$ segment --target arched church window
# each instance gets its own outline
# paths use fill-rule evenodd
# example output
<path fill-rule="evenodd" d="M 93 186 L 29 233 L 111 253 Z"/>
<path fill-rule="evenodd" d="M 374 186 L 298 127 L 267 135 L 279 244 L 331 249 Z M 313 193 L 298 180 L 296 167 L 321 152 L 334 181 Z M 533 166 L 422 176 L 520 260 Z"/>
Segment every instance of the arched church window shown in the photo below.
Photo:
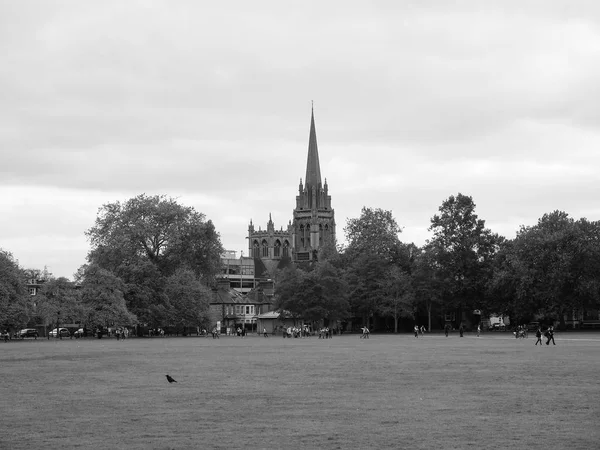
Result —
<path fill-rule="evenodd" d="M 283 256 L 285 257 L 289 257 L 289 242 L 286 240 L 283 245 Z"/>
<path fill-rule="evenodd" d="M 257 240 L 255 240 L 253 244 L 253 257 L 258 258 L 260 257 L 260 253 L 259 244 Z"/>
<path fill-rule="evenodd" d="M 263 257 L 267 257 L 269 256 L 268 251 L 268 245 L 266 240 L 263 240 L 262 243 L 262 255 Z"/>
<path fill-rule="evenodd" d="M 279 240 L 276 240 L 274 248 L 274 256 L 279 258 L 281 249 L 281 244 Z"/>

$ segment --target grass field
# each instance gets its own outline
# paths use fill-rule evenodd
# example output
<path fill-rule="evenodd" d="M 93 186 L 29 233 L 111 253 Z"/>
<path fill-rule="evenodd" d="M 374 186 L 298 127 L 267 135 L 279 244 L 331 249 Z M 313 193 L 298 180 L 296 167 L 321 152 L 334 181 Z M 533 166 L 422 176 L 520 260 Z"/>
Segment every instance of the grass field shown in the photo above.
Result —
<path fill-rule="evenodd" d="M 29 340 L 0 343 L 0 403 L 3 415 L 0 425 L 0 449 L 239 449 L 314 448 L 337 449 L 397 448 L 402 449 L 600 449 L 600 333 L 556 334 L 557 346 L 533 346 L 535 339 L 517 340 L 506 332 L 481 336 L 431 335 L 416 339 L 410 335 L 373 335 L 366 341 L 353 334 L 328 340 L 272 337 L 164 338 L 117 340 Z M 168 372 L 179 382 L 168 384 L 165 377 Z"/>

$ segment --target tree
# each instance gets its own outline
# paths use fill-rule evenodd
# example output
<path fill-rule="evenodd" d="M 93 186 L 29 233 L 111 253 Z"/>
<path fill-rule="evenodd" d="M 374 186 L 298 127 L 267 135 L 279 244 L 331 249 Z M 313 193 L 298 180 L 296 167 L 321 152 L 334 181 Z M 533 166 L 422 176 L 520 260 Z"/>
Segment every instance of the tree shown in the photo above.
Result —
<path fill-rule="evenodd" d="M 394 333 L 398 333 L 398 321 L 400 317 L 413 317 L 414 301 L 415 299 L 411 276 L 408 273 L 397 266 L 391 266 L 387 275 L 384 279 L 383 285 L 386 295 L 378 305 L 378 312 L 384 316 L 391 316 L 394 320 Z"/>
<path fill-rule="evenodd" d="M 392 266 L 390 261 L 379 255 L 371 253 L 362 253 L 351 259 L 347 260 L 348 264 L 346 274 L 346 278 L 349 288 L 350 307 L 352 312 L 355 317 L 362 317 L 363 323 L 367 324 L 374 315 L 380 310 L 380 306 L 387 298 L 388 294 L 386 288 L 385 280 L 389 271 Z"/>
<path fill-rule="evenodd" d="M 27 325 L 32 313 L 31 307 L 25 287 L 25 283 L 26 277 L 24 272 L 18 265 L 11 253 L 0 249 L 0 326 L 2 330 L 11 328 L 15 328 Z"/>
<path fill-rule="evenodd" d="M 347 317 L 349 309 L 348 296 L 348 287 L 341 270 L 337 268 L 328 261 L 319 261 L 315 268 L 310 274 L 316 284 L 320 286 L 322 295 L 321 300 L 325 309 L 325 313 L 324 317 L 330 321 L 335 321 L 343 319 Z"/>
<path fill-rule="evenodd" d="M 166 280 L 165 294 L 167 295 L 171 308 L 169 315 L 172 323 L 179 325 L 196 327 L 204 323 L 207 319 L 209 305 L 210 293 L 207 287 L 200 282 L 192 271 L 188 269 L 179 269 Z"/>
<path fill-rule="evenodd" d="M 45 322 L 51 324 L 59 320 L 63 323 L 85 323 L 88 313 L 86 308 L 81 301 L 81 294 L 76 284 L 63 277 L 48 279 L 41 287 L 36 309 L 37 316 L 43 318 Z"/>
<path fill-rule="evenodd" d="M 211 221 L 206 221 L 205 216 L 192 208 L 180 205 L 173 199 L 162 196 L 147 196 L 142 194 L 122 204 L 118 202 L 104 205 L 99 211 L 95 224 L 86 233 L 92 245 L 88 258 L 89 262 L 109 271 L 123 281 L 122 291 L 128 310 L 137 315 L 140 322 L 158 326 L 168 321 L 173 307 L 165 290 L 170 277 L 182 270 L 191 271 L 196 279 L 208 284 L 212 282 L 214 276 L 220 269 L 220 255 L 223 250 L 219 236 Z"/>
<path fill-rule="evenodd" d="M 345 263 L 351 309 L 355 316 L 361 316 L 365 324 L 376 314 L 388 315 L 393 308 L 389 308 L 390 296 L 390 287 L 386 280 L 394 266 L 403 266 L 406 270 L 410 264 L 410 252 L 409 247 L 401 243 L 398 236 L 401 231 L 391 211 L 362 207 L 360 218 L 348 219 L 345 230 L 348 245 L 344 252 L 342 259 Z"/>
<path fill-rule="evenodd" d="M 287 267 L 278 273 L 275 286 L 275 307 L 282 314 L 290 314 L 295 321 L 302 317 L 304 313 L 300 295 L 302 291 L 302 284 L 306 275 L 303 271 L 299 270 L 296 266 L 292 265 Z"/>
<path fill-rule="evenodd" d="M 439 277 L 436 262 L 435 248 L 428 244 L 417 254 L 412 275 L 415 299 L 416 304 L 424 306 L 427 314 L 428 326 L 428 330 L 431 331 L 431 324 L 432 310 L 434 306 L 440 304 L 444 293 L 444 285 Z"/>
<path fill-rule="evenodd" d="M 142 194 L 122 204 L 118 202 L 104 205 L 100 210 L 94 226 L 85 233 L 93 246 L 88 259 L 118 274 L 121 265 L 127 265 L 140 260 L 147 260 L 157 267 L 163 276 L 168 276 L 181 267 L 185 267 L 193 271 L 197 276 L 210 280 L 220 269 L 220 255 L 223 251 L 219 236 L 211 221 L 206 221 L 205 216 L 192 208 L 179 205 L 174 199 L 163 196 L 148 196 Z"/>
<path fill-rule="evenodd" d="M 124 283 L 110 272 L 95 264 L 91 264 L 86 267 L 83 280 L 81 286 L 81 297 L 82 303 L 86 309 L 87 314 L 84 323 L 94 326 L 129 326 L 134 325 L 137 321 L 137 317 L 128 311 L 123 294 Z"/>
<path fill-rule="evenodd" d="M 368 253 L 378 255 L 385 259 L 392 260 L 394 255 L 397 253 L 400 242 L 398 236 L 401 230 L 393 216 L 391 211 L 362 207 L 360 218 L 348 219 L 344 230 L 348 243 L 348 247 L 346 251 L 352 254 L 363 253 Z"/>
<path fill-rule="evenodd" d="M 505 239 L 485 228 L 485 222 L 475 214 L 475 204 L 471 197 L 459 193 L 456 197 L 451 196 L 443 202 L 439 209 L 439 214 L 433 216 L 429 230 L 433 232 L 433 237 L 428 243 L 434 256 L 433 264 L 436 270 L 436 277 L 444 283 L 444 292 L 443 297 L 448 308 L 452 309 L 456 308 L 461 312 L 464 307 L 479 308 L 485 294 L 488 280 L 492 277 L 492 260 Z"/>
<path fill-rule="evenodd" d="M 281 274 L 276 284 L 275 294 L 276 298 L 276 308 L 285 313 L 289 313 L 295 320 L 301 318 L 307 321 L 316 322 L 326 319 L 330 321 L 334 321 L 347 317 L 348 305 L 346 294 L 347 288 L 343 279 L 336 268 L 327 261 L 317 263 L 312 271 L 304 272 L 294 267 L 287 268 Z"/>
<path fill-rule="evenodd" d="M 522 226 L 514 240 L 499 253 L 495 265 L 495 272 L 490 288 L 496 295 L 501 306 L 512 314 L 518 321 L 526 321 L 539 314 L 559 320 L 564 327 L 564 315 L 571 311 L 598 307 L 600 300 L 600 284 L 597 275 L 600 270 L 600 223 L 581 219 L 576 221 L 560 210 L 542 216 L 535 226 Z M 502 296 L 501 291 L 511 294 Z"/>

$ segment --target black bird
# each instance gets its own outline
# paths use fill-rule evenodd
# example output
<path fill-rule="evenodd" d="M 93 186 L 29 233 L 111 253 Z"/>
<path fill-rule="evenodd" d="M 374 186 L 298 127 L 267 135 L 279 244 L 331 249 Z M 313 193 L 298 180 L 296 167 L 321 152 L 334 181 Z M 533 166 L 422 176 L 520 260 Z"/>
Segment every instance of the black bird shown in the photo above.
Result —
<path fill-rule="evenodd" d="M 177 381 L 171 377 L 171 376 L 167 374 L 166 377 L 169 383 L 173 383 L 174 382 L 176 383 Z"/>

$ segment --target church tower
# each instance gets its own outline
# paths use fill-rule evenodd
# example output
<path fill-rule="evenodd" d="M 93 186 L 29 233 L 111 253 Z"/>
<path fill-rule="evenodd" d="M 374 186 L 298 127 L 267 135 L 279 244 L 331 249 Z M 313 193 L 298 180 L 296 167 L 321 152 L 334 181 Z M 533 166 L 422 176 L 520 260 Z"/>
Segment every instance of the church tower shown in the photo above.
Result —
<path fill-rule="evenodd" d="M 328 193 L 327 181 L 322 183 L 313 110 L 311 110 L 311 119 L 306 170 L 306 174 L 303 185 L 301 178 L 299 188 L 299 194 L 296 198 L 296 206 L 293 212 L 293 218 L 287 225 L 276 230 L 270 214 L 266 229 L 256 230 L 251 220 L 248 229 L 248 248 L 249 256 L 255 259 L 255 267 L 262 266 L 267 273 L 273 273 L 277 268 L 279 263 L 288 258 L 294 261 L 316 261 L 318 249 L 329 240 L 335 241 L 335 227 L 334 212 L 331 206 L 331 198 Z"/>
<path fill-rule="evenodd" d="M 322 183 L 313 109 L 311 109 L 311 116 L 306 173 L 304 185 L 300 179 L 299 194 L 296 198 L 296 206 L 293 212 L 292 229 L 292 237 L 293 259 L 299 261 L 315 260 L 319 248 L 329 240 L 335 241 L 335 224 L 334 211 L 331 207 L 331 197 L 328 193 L 327 181 Z"/>

